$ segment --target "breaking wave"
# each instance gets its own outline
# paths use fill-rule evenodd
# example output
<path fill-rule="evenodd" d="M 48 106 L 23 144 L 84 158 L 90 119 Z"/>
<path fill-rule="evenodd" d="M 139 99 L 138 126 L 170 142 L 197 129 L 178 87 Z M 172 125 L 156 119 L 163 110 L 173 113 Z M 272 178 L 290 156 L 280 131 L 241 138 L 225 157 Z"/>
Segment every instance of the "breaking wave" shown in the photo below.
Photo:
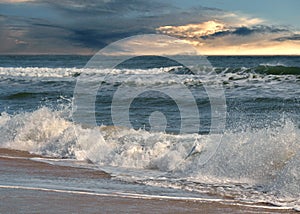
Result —
<path fill-rule="evenodd" d="M 2 78 L 9 77 L 32 77 L 47 78 L 51 77 L 55 78 L 74 77 L 80 76 L 82 74 L 108 74 L 106 73 L 115 74 L 158 74 L 162 73 L 185 74 L 194 74 L 190 70 L 185 67 L 177 66 L 171 67 L 152 68 L 144 69 L 136 69 L 116 68 L 112 69 L 106 68 L 99 69 L 101 68 L 59 68 L 37 67 L 0 67 L 0 74 Z M 197 67 L 197 71 L 203 72 L 203 74 L 208 73 L 211 71 L 214 71 L 219 74 L 225 74 L 232 73 L 237 74 L 241 73 L 269 75 L 300 75 L 300 67 L 292 67 L 281 65 L 262 64 L 255 67 L 242 67 L 238 68 L 226 67 Z"/>
<path fill-rule="evenodd" d="M 160 173 L 153 177 L 147 176 L 147 173 L 141 173 L 133 178 L 137 182 L 150 185 L 163 186 L 186 189 L 191 191 L 208 192 L 247 201 L 271 203 L 282 206 L 299 207 L 300 185 L 300 164 L 299 147 L 300 129 L 287 119 L 282 121 L 278 124 L 269 124 L 266 128 L 258 130 L 248 129 L 238 132 L 226 131 L 222 139 L 221 145 L 214 156 L 203 166 L 199 164 L 199 158 L 216 138 L 216 135 L 202 135 L 194 134 L 174 135 L 158 132 L 148 132 L 144 130 L 136 130 L 113 126 L 85 127 L 81 124 L 74 124 L 69 118 L 69 113 L 65 111 L 56 111 L 43 107 L 35 111 L 10 115 L 4 112 L 0 117 L 0 147 L 25 151 L 51 157 L 76 159 L 81 160 L 88 160 L 102 167 L 118 167 L 137 170 L 149 170 Z M 115 173 L 121 179 L 123 175 Z"/>

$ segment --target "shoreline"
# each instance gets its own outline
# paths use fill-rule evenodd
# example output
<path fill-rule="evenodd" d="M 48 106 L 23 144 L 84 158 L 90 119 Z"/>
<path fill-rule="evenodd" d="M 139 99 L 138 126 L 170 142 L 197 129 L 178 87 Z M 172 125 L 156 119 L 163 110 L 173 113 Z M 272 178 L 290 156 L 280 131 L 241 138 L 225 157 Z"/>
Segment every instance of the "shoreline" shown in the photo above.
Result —
<path fill-rule="evenodd" d="M 127 195 L 122 195 L 115 192 L 107 193 L 84 192 L 80 190 L 64 190 L 48 188 L 33 186 L 5 184 L 0 183 L 0 196 L 1 200 L 0 213 L 30 213 L 38 211 L 42 211 L 46 213 L 72 213 L 70 212 L 103 213 L 136 212 L 141 213 L 203 213 L 261 213 L 265 212 L 270 213 L 292 213 L 295 211 L 286 209 L 267 207 L 257 204 L 257 207 L 246 204 L 240 204 L 236 203 L 236 205 L 215 201 L 175 199 L 162 197 L 144 198 L 140 195 L 132 193 Z M 57 180 L 62 179 L 68 181 L 69 176 L 76 179 L 90 179 L 96 182 L 105 179 L 111 180 L 111 176 L 105 172 L 90 169 L 61 166 L 30 160 L 30 158 L 42 157 L 40 156 L 31 154 L 27 152 L 5 149 L 0 149 L 0 161 L 2 176 L 21 177 L 25 175 L 29 178 L 33 178 L 38 177 L 45 180 L 50 177 Z"/>
<path fill-rule="evenodd" d="M 126 212 L 130 213 L 134 212 L 143 213 L 296 213 L 296 211 L 283 209 L 277 209 L 252 207 L 237 205 L 229 205 L 217 202 L 194 201 L 190 200 L 155 199 L 130 198 L 128 197 L 82 194 L 78 194 L 70 192 L 60 192 L 43 189 L 38 190 L 14 188 L 4 188 L 0 187 L 1 204 L 0 212 L 7 213 L 30 213 L 43 210 L 46 213 L 75 213 L 79 211 L 81 213 L 115 213 Z"/>

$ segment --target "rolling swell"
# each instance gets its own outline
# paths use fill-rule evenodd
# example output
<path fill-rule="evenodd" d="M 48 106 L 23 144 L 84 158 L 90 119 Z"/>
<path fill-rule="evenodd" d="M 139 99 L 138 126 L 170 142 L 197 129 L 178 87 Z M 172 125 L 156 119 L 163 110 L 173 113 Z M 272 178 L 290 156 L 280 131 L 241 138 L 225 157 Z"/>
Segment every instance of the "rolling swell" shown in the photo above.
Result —
<path fill-rule="evenodd" d="M 260 65 L 255 67 L 249 68 L 245 67 L 237 68 L 215 68 L 215 70 L 218 74 L 227 73 L 245 73 L 243 74 L 250 73 L 254 74 L 271 75 L 300 75 L 300 67 L 292 67 L 281 65 Z"/>
<path fill-rule="evenodd" d="M 256 67 L 254 71 L 257 73 L 260 73 L 268 75 L 300 75 L 300 68 L 298 67 L 288 67 L 280 65 L 278 66 L 260 66 Z"/>
<path fill-rule="evenodd" d="M 39 96 L 46 96 L 49 94 L 47 93 L 42 93 L 26 92 L 17 92 L 19 93 L 15 93 L 4 97 L 4 99 L 10 100 L 17 99 L 22 99 L 35 98 Z"/>

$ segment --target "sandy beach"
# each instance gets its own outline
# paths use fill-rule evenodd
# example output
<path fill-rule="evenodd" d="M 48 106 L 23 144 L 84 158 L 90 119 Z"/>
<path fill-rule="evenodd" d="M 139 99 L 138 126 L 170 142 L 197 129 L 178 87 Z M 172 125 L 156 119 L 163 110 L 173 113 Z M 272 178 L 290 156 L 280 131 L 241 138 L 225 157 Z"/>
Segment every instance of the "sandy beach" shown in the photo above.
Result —
<path fill-rule="evenodd" d="M 19 185 L 4 185 L 2 182 L 0 190 L 1 199 L 0 212 L 3 213 L 93 213 L 132 213 L 136 212 L 141 213 L 282 213 L 293 212 L 288 210 L 256 208 L 238 205 L 236 206 L 215 202 L 206 202 L 164 199 L 154 199 L 132 198 L 106 194 L 96 194 L 74 190 L 72 191 L 67 191 L 48 188 L 31 187 Z M 29 158 L 40 157 L 24 152 L 4 149 L 0 149 L 0 154 L 1 178 L 12 176 L 17 177 L 26 175 L 33 180 L 38 177 L 46 182 L 51 178 L 58 180 L 63 179 L 68 182 L 68 178 L 88 179 L 96 181 L 102 179 L 110 179 L 110 176 L 104 172 L 87 169 L 53 165 L 45 163 L 30 160 Z"/>

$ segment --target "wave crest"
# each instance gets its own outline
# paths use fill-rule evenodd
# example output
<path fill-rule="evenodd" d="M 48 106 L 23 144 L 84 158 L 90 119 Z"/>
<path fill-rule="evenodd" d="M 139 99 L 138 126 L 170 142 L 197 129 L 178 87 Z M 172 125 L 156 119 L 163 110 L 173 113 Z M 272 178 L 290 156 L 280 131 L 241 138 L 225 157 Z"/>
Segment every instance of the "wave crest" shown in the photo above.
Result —
<path fill-rule="evenodd" d="M 142 173 L 134 178 L 145 184 L 161 185 L 173 185 L 171 181 L 167 184 L 166 177 L 172 177 L 181 180 L 176 185 L 182 188 L 190 188 L 191 180 L 195 186 L 191 187 L 195 191 L 203 191 L 203 185 L 199 190 L 197 184 L 216 185 L 246 184 L 251 185 L 252 191 L 249 197 L 253 197 L 253 191 L 259 191 L 264 197 L 259 199 L 266 201 L 276 200 L 272 195 L 276 195 L 281 199 L 290 198 L 294 199 L 300 196 L 299 183 L 300 179 L 299 168 L 299 147 L 298 140 L 300 136 L 300 130 L 290 120 L 285 120 L 281 126 L 275 127 L 271 125 L 264 129 L 257 130 L 249 129 L 239 132 L 226 131 L 222 140 L 221 145 L 214 156 L 203 166 L 199 164 L 198 160 L 209 144 L 213 142 L 216 136 L 212 135 L 200 135 L 194 134 L 176 135 L 117 127 L 110 126 L 92 127 L 85 127 L 71 122 L 63 111 L 54 111 L 46 107 L 42 107 L 36 111 L 11 115 L 2 112 L 0 119 L 0 132 L 1 136 L 0 147 L 26 151 L 46 156 L 84 160 L 90 159 L 93 163 L 104 167 L 109 166 L 122 167 L 138 170 L 158 170 L 164 173 L 164 177 L 157 176 L 154 180 Z M 239 197 L 238 191 L 242 190 L 239 188 L 226 190 L 235 197 Z M 200 147 L 189 155 L 195 145 Z M 248 195 L 244 191 L 242 195 Z"/>

